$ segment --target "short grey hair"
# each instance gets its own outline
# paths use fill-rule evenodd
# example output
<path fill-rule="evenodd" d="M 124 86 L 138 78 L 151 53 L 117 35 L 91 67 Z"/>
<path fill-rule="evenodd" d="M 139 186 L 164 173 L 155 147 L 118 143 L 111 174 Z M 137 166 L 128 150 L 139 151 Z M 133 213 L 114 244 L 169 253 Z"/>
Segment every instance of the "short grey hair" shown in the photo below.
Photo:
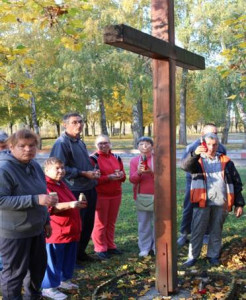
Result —
<path fill-rule="evenodd" d="M 68 122 L 71 117 L 80 117 L 82 120 L 82 116 L 77 112 L 72 112 L 65 114 L 63 117 L 63 122 Z"/>
<path fill-rule="evenodd" d="M 95 145 L 97 148 L 98 143 L 101 138 L 104 138 L 108 140 L 109 144 L 111 144 L 111 142 L 109 136 L 104 134 L 99 134 L 101 135 L 98 135 L 95 141 Z"/>
<path fill-rule="evenodd" d="M 219 139 L 217 135 L 213 133 L 208 133 L 206 134 L 202 137 L 206 139 L 207 138 L 215 140 L 219 143 Z"/>

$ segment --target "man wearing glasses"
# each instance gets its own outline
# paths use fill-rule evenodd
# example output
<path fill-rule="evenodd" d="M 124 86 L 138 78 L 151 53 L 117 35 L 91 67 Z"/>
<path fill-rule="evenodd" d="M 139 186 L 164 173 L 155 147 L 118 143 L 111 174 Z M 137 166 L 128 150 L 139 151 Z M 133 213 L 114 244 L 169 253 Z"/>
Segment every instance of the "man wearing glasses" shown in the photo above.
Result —
<path fill-rule="evenodd" d="M 64 162 L 66 174 L 64 180 L 77 199 L 79 198 L 80 193 L 84 193 L 88 202 L 88 206 L 80 210 L 80 213 L 82 221 L 82 230 L 80 240 L 78 244 L 77 259 L 78 262 L 89 261 L 95 260 L 91 256 L 87 255 L 85 251 L 90 239 L 91 234 L 93 229 L 97 196 L 95 187 L 96 183 L 96 179 L 100 176 L 99 172 L 95 170 L 90 161 L 85 143 L 80 139 L 80 135 L 83 129 L 83 120 L 79 113 L 68 113 L 63 118 L 63 126 L 65 127 L 65 131 L 56 141 L 50 153 L 50 157 L 56 157 Z"/>

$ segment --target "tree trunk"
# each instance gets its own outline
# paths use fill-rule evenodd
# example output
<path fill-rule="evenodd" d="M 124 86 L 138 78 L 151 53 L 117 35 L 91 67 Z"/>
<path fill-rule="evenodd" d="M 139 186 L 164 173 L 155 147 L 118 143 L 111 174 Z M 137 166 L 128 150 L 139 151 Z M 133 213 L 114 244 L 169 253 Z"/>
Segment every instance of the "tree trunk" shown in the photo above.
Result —
<path fill-rule="evenodd" d="M 127 123 L 123 122 L 123 129 L 122 133 L 125 137 L 126 133 L 126 129 L 125 124 Z"/>
<path fill-rule="evenodd" d="M 89 127 L 88 122 L 86 119 L 84 122 L 84 132 L 85 136 L 89 136 Z"/>
<path fill-rule="evenodd" d="M 110 123 L 110 135 L 113 136 L 114 134 L 114 125 L 112 121 Z"/>
<path fill-rule="evenodd" d="M 11 121 L 9 124 L 10 135 L 14 134 L 13 133 L 13 123 Z"/>
<path fill-rule="evenodd" d="M 186 69 L 182 69 L 182 75 L 180 93 L 180 121 L 179 140 L 179 144 L 182 145 L 187 145 L 186 128 L 186 104 L 187 88 L 187 84 L 188 70 Z"/>
<path fill-rule="evenodd" d="M 151 124 L 149 124 L 148 127 L 148 135 L 150 138 L 152 134 L 151 129 Z"/>
<path fill-rule="evenodd" d="M 105 109 L 104 102 L 102 97 L 101 96 L 99 100 L 100 112 L 101 116 L 100 120 L 101 130 L 101 134 L 108 135 L 108 133 L 106 123 L 106 118 Z"/>
<path fill-rule="evenodd" d="M 60 132 L 60 124 L 59 123 L 55 123 L 57 133 L 57 137 L 59 137 L 61 133 Z"/>
<path fill-rule="evenodd" d="M 91 126 L 90 124 L 91 130 L 91 135 L 94 137 L 96 135 L 95 132 L 96 131 L 95 126 L 95 121 L 91 121 Z M 89 132 L 88 135 L 89 137 Z"/>
<path fill-rule="evenodd" d="M 231 123 L 230 119 L 231 105 L 231 101 L 229 100 L 225 100 L 228 102 L 226 103 L 227 109 L 225 119 L 225 125 L 223 129 L 222 130 L 222 136 L 221 143 L 223 144 L 227 144 L 228 142 L 228 135 L 230 127 L 230 123 Z"/>
<path fill-rule="evenodd" d="M 246 123 L 246 112 L 245 114 L 243 105 L 240 100 L 237 100 L 236 102 L 236 106 L 240 117 L 243 123 L 244 127 L 244 141 L 242 147 L 244 149 L 246 149 L 246 135 L 245 131 Z"/>
<path fill-rule="evenodd" d="M 32 94 L 31 99 L 31 111 L 32 123 L 34 131 L 40 138 L 39 150 L 40 149 L 42 149 L 42 140 L 40 136 L 40 132 L 37 119 L 36 105 L 34 96 Z"/>
<path fill-rule="evenodd" d="M 142 101 L 142 97 L 140 97 L 135 105 L 134 103 L 132 109 L 133 121 L 132 128 L 133 132 L 134 144 L 134 148 L 137 148 L 137 141 L 142 135 L 143 137 L 143 114 Z"/>
<path fill-rule="evenodd" d="M 122 121 L 120 121 L 119 135 L 120 140 L 121 138 L 121 136 L 122 132 L 121 134 L 122 128 Z"/>

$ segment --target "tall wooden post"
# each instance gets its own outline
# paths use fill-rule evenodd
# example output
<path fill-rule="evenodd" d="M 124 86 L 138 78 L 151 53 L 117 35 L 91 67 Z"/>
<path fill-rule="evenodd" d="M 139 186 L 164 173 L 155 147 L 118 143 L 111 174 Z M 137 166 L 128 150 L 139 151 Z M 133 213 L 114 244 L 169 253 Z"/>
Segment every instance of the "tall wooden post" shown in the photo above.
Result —
<path fill-rule="evenodd" d="M 168 293 L 175 292 L 177 285 L 177 258 L 176 235 L 176 142 L 175 101 L 175 65 L 194 70 L 205 68 L 205 62 L 204 58 L 179 47 L 174 44 L 174 7 L 173 0 L 152 0 L 152 33 L 154 37 L 123 24 L 110 26 L 106 27 L 104 31 L 104 42 L 110 45 L 121 48 L 149 57 L 153 58 L 153 88 L 154 110 L 154 140 L 155 162 L 154 168 L 155 178 L 155 222 L 156 244 L 156 289 L 164 296 L 168 296 Z"/>
<path fill-rule="evenodd" d="M 153 90 L 154 112 L 154 125 L 155 169 L 155 220 L 156 242 L 156 289 L 163 295 L 168 295 L 168 292 L 174 292 L 177 285 L 177 264 L 176 229 L 176 152 L 175 91 L 175 61 L 171 58 L 167 60 L 153 60 Z M 166 1 L 152 0 L 152 35 L 168 42 L 174 46 L 173 6 L 172 1 Z"/>

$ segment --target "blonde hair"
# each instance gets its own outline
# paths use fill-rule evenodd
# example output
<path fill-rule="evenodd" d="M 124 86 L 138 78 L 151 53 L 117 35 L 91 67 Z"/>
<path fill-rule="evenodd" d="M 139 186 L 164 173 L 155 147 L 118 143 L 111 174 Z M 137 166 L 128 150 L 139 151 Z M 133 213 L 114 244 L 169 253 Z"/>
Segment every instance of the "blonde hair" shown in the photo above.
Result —
<path fill-rule="evenodd" d="M 35 143 L 38 148 L 39 142 L 39 138 L 35 133 L 30 130 L 26 129 L 22 129 L 17 131 L 13 134 L 7 139 L 7 144 L 9 145 L 16 146 L 19 140 L 24 139 L 29 139 L 34 140 Z"/>

